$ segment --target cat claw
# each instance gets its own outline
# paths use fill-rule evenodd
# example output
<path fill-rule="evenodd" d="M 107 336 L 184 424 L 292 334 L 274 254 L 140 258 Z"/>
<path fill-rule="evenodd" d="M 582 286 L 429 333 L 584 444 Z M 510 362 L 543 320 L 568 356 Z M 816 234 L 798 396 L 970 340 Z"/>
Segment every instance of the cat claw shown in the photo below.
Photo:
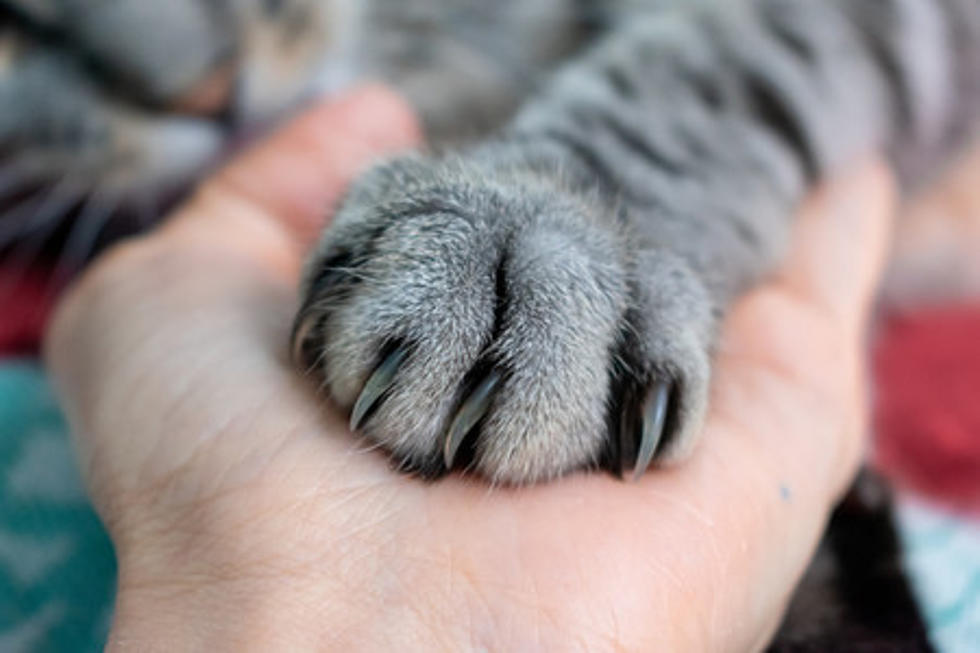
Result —
<path fill-rule="evenodd" d="M 459 448 L 466 436 L 486 413 L 490 407 L 494 391 L 501 378 L 500 372 L 492 371 L 478 384 L 465 400 L 457 412 L 447 432 L 443 447 L 443 458 L 446 469 L 451 469 Z"/>
<path fill-rule="evenodd" d="M 316 316 L 312 314 L 308 314 L 300 320 L 295 322 L 291 336 L 291 342 L 290 355 L 292 363 L 297 366 L 305 363 L 304 358 L 304 348 L 316 321 Z"/>
<path fill-rule="evenodd" d="M 670 398 L 671 383 L 667 381 L 657 381 L 649 391 L 643 403 L 641 411 L 642 417 L 642 422 L 639 445 L 633 467 L 632 480 L 636 481 L 641 478 L 651 463 L 663 438 Z"/>
<path fill-rule="evenodd" d="M 377 367 L 365 384 L 352 409 L 349 424 L 350 430 L 355 431 L 360 429 L 372 408 L 377 404 L 388 391 L 394 383 L 396 374 L 407 356 L 407 350 L 401 346 L 394 349 Z"/>

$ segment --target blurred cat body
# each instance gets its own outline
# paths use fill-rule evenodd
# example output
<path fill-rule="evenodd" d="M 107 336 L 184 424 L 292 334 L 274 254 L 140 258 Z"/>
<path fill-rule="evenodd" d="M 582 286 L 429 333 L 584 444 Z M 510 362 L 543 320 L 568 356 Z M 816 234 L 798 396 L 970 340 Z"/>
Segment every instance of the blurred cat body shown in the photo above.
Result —
<path fill-rule="evenodd" d="M 874 150 L 889 158 L 908 190 L 930 179 L 975 135 L 980 95 L 980 2 L 972 0 L 340 0 L 0 0 L 0 191 L 16 205 L 0 220 L 0 250 L 50 230 L 70 214 L 69 254 L 83 259 L 98 233 L 119 209 L 185 188 L 240 141 L 312 97 L 337 92 L 356 80 L 380 77 L 415 104 L 432 142 L 457 144 L 449 153 L 408 155 L 380 166 L 355 183 L 308 261 L 293 342 L 296 358 L 316 374 L 358 428 L 404 468 L 435 476 L 463 465 L 497 482 L 520 484 L 546 480 L 583 468 L 605 467 L 619 473 L 680 462 L 694 446 L 707 405 L 717 328 L 732 302 L 772 271 L 781 259 L 795 207 L 814 184 Z"/>
<path fill-rule="evenodd" d="M 552 63 L 569 54 L 581 38 L 581 21 L 572 10 L 573 0 L 546 0 L 530 3 L 506 0 L 489 4 L 474 0 L 227 0 L 221 3 L 192 0 L 94 2 L 90 0 L 2 0 L 0 8 L 0 143 L 7 155 L 4 170 L 27 179 L 64 184 L 79 195 L 95 188 L 129 198 L 187 184 L 244 135 L 254 133 L 312 97 L 335 93 L 355 81 L 374 78 L 393 84 L 417 106 L 434 141 L 483 134 L 514 109 Z"/>

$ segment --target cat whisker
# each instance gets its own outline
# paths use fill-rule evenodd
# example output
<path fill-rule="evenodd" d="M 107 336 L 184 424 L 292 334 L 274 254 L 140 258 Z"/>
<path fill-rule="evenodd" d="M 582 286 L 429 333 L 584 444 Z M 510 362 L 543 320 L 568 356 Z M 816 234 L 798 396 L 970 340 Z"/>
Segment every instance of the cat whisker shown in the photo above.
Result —
<path fill-rule="evenodd" d="M 21 234 L 25 228 L 23 219 L 27 213 L 42 203 L 46 192 L 45 190 L 35 192 L 23 200 L 0 212 L 0 249 L 4 248 Z"/>
<path fill-rule="evenodd" d="M 17 159 L 0 167 L 0 198 L 7 197 L 18 193 L 28 188 L 34 183 L 38 182 L 36 172 L 32 170 L 22 159 Z"/>
<path fill-rule="evenodd" d="M 0 247 L 8 248 L 10 252 L 8 261 L 12 262 L 7 268 L 7 274 L 0 288 L 0 298 L 11 294 L 13 290 L 29 274 L 31 266 L 36 262 L 41 251 L 68 211 L 78 202 L 80 195 L 75 185 L 67 179 L 44 191 L 39 192 L 29 206 L 37 208 L 24 224 L 14 224 L 0 236 Z"/>
<path fill-rule="evenodd" d="M 364 455 L 372 453 L 382 449 L 382 444 L 378 442 L 369 442 L 368 444 L 364 444 L 357 446 L 352 447 L 351 451 L 355 454 L 360 455 Z"/>
<path fill-rule="evenodd" d="M 71 207 L 79 200 L 80 193 L 69 180 L 63 180 L 52 187 L 46 188 L 35 193 L 24 202 L 18 204 L 4 214 L 0 215 L 0 221 L 8 224 L 0 226 L 0 249 L 9 245 L 16 239 L 23 238 L 27 243 L 34 239 L 29 237 L 32 232 L 42 232 L 37 236 L 41 237 L 53 230 L 57 223 L 58 218 L 63 217 Z M 31 209 L 35 209 L 24 222 L 18 219 Z"/>
<path fill-rule="evenodd" d="M 67 241 L 58 260 L 52 284 L 54 288 L 60 287 L 74 274 L 79 271 L 95 247 L 99 235 L 119 208 L 120 198 L 109 193 L 94 191 L 84 203 L 80 212 L 73 222 Z"/>

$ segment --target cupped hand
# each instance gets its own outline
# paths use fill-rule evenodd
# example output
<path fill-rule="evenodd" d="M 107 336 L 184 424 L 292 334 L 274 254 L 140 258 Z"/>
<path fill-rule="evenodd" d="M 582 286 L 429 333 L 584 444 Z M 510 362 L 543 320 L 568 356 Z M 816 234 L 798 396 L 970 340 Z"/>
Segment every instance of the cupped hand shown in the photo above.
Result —
<path fill-rule="evenodd" d="M 741 651 L 763 647 L 806 564 L 834 501 L 852 478 L 861 455 L 866 406 L 862 344 L 869 303 L 883 258 L 893 195 L 888 175 L 875 164 L 856 169 L 816 194 L 800 213 L 789 262 L 777 276 L 739 302 L 727 320 L 718 357 L 710 415 L 703 438 L 691 459 L 676 468 L 653 470 L 635 484 L 584 472 L 549 485 L 521 489 L 489 488 L 481 480 L 452 476 L 431 484 L 394 472 L 381 453 L 349 433 L 341 416 L 287 360 L 287 342 L 302 254 L 346 182 L 374 156 L 415 143 L 418 132 L 412 115 L 397 98 L 381 88 L 365 88 L 311 110 L 210 179 L 161 230 L 111 250 L 64 299 L 48 335 L 47 357 L 70 421 L 88 488 L 118 550 L 119 598 L 109 647 L 144 646 L 152 650 L 413 649 Z"/>

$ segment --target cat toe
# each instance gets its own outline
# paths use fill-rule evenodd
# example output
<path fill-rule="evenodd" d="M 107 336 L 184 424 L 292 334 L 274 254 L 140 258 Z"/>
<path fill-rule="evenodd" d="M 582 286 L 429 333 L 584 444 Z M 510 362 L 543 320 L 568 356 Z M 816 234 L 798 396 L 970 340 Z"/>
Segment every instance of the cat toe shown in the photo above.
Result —
<path fill-rule="evenodd" d="M 678 258 L 653 249 L 642 250 L 595 205 L 556 192 L 498 186 L 467 185 L 460 190 L 441 182 L 431 196 L 416 188 L 412 197 L 393 205 L 349 204 L 326 235 L 307 270 L 306 296 L 293 333 L 294 357 L 319 377 L 336 405 L 349 413 L 351 430 L 384 449 L 398 467 L 430 478 L 454 470 L 478 474 L 497 484 L 520 485 L 543 481 L 583 469 L 604 467 L 620 475 L 638 478 L 650 467 L 681 459 L 696 438 L 706 404 L 712 317 L 702 284 Z"/>

